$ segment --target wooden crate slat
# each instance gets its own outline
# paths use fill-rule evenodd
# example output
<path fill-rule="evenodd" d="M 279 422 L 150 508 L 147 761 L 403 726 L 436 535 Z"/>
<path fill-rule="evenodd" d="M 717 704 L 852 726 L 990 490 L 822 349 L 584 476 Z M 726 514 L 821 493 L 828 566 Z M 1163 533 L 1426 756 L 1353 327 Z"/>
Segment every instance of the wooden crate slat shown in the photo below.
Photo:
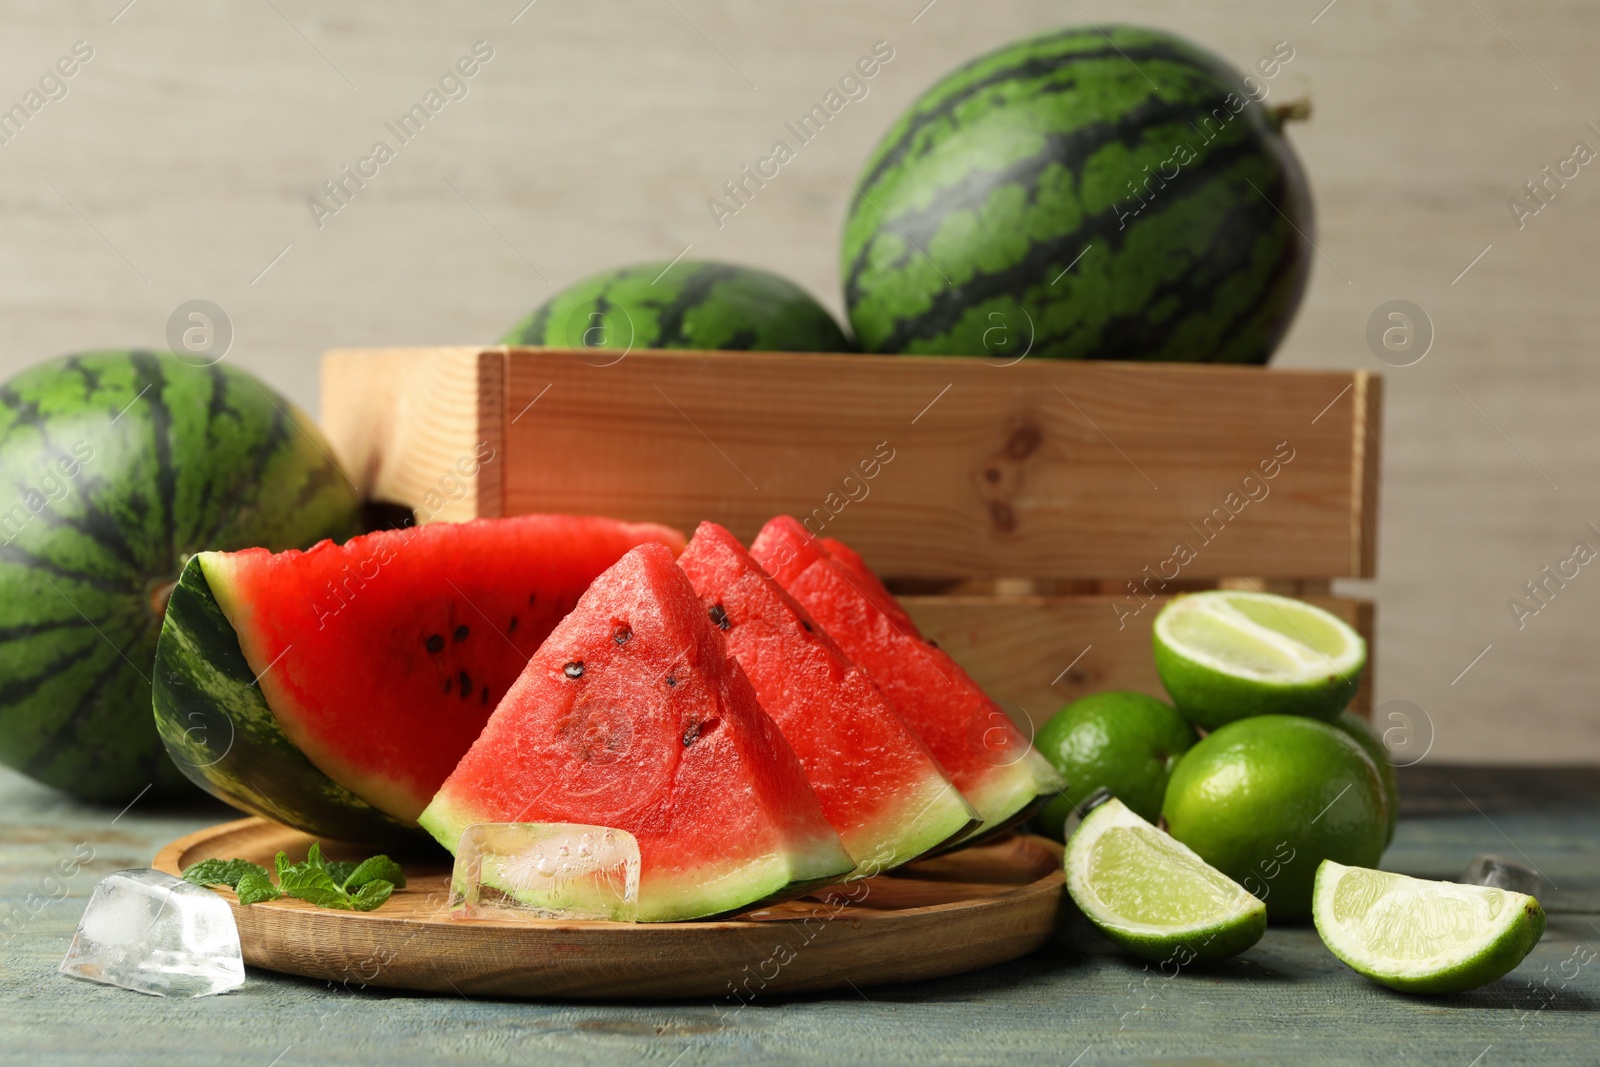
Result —
<path fill-rule="evenodd" d="M 1133 689 L 1165 698 L 1153 661 L 1149 626 L 1166 598 L 1155 599 L 1132 618 L 1117 615 L 1120 598 L 1104 596 L 1019 597 L 954 595 L 901 597 L 902 602 L 924 633 L 960 663 L 1016 719 L 1026 718 L 1038 726 L 1071 700 L 1108 689 Z M 1370 652 L 1373 634 L 1373 606 L 1365 600 L 1327 596 L 1304 597 L 1350 623 L 1367 638 Z M 1360 715 L 1371 714 L 1371 663 L 1352 705 Z"/>
<path fill-rule="evenodd" d="M 538 457 L 503 471 L 503 512 L 586 510 L 692 526 L 709 517 L 747 538 L 773 513 L 792 512 L 815 532 L 846 539 L 888 576 L 1118 577 L 1158 583 L 1163 570 L 1191 580 L 1241 573 L 1297 578 L 1369 574 L 1373 543 L 1362 499 L 1374 483 L 1375 451 L 1363 450 L 1373 389 L 1365 373 L 1289 372 L 1244 368 L 1035 362 L 1000 368 L 978 360 L 771 354 L 632 353 L 617 363 L 588 354 L 517 351 L 507 357 L 507 452 Z"/>
<path fill-rule="evenodd" d="M 483 399 L 503 406 L 503 399 L 480 388 L 480 347 L 365 349 L 328 353 L 321 366 L 321 426 L 347 473 L 367 496 L 416 508 L 420 521 L 460 521 L 478 516 L 479 474 L 495 465 L 481 463 L 478 449 L 487 440 L 478 427 Z M 503 357 L 496 351 L 489 358 L 489 375 L 503 377 Z M 498 434 L 498 425 L 484 428 Z"/>
<path fill-rule="evenodd" d="M 435 519 L 542 511 L 596 512 L 692 527 L 709 517 L 747 538 L 773 513 L 795 513 L 816 532 L 846 539 L 887 576 L 1109 578 L 1159 591 L 1163 573 L 1191 582 L 1235 574 L 1302 580 L 1372 573 L 1378 382 L 1363 372 L 1316 372 L 1204 366 L 1026 362 L 1007 367 L 972 359 L 732 353 L 633 352 L 620 359 L 611 353 L 461 348 L 331 352 L 325 376 L 323 421 L 362 486 Z M 470 498 L 439 503 L 440 486 L 475 448 L 494 451 Z"/>

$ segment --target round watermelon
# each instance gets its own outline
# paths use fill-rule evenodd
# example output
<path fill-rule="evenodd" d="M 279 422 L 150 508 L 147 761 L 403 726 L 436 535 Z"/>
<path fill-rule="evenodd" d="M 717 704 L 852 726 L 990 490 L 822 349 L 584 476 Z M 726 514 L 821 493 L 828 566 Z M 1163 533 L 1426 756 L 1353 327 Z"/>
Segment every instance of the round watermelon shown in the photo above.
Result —
<path fill-rule="evenodd" d="M 0 761 L 38 780 L 88 799 L 127 804 L 148 787 L 152 796 L 192 790 L 165 752 L 151 713 L 156 644 L 170 591 L 188 557 L 202 549 L 286 548 L 357 533 L 360 503 L 353 487 L 328 457 L 330 449 L 308 417 L 247 373 L 224 366 L 195 367 L 165 352 L 127 351 L 70 355 L 29 369 L 0 386 Z"/>
<path fill-rule="evenodd" d="M 1019 41 L 965 65 L 926 91 L 896 123 L 869 158 L 846 222 L 842 253 L 846 308 L 861 347 L 876 352 L 1265 363 L 1285 332 L 1303 292 L 1309 269 L 1312 211 L 1304 174 L 1280 127 L 1286 113 L 1266 103 L 1266 84 L 1173 34 L 1135 27 L 1071 28 Z"/>
<path fill-rule="evenodd" d="M 557 293 L 504 336 L 499 343 L 575 349 L 679 349 L 825 352 L 849 351 L 852 347 L 831 314 L 802 289 L 776 274 L 748 267 L 704 261 L 662 262 L 629 266 L 592 276 Z"/>

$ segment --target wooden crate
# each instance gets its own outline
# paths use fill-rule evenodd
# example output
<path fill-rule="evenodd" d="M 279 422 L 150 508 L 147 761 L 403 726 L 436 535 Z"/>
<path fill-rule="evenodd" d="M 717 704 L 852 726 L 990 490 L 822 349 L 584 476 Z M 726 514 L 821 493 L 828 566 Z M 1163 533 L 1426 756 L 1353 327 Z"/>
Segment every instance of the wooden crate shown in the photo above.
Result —
<path fill-rule="evenodd" d="M 775 513 L 793 513 L 814 531 L 849 542 L 900 592 L 916 621 L 1017 717 L 1040 723 L 1068 700 L 1107 687 L 1160 692 L 1149 649 L 1149 625 L 1166 595 L 1219 585 L 1290 593 L 1327 607 L 1372 638 L 1372 604 L 1331 594 L 1332 578 L 1373 576 L 1382 381 L 1372 374 L 1185 365 L 1026 361 L 1009 366 L 980 359 L 639 351 L 624 355 L 505 347 L 332 350 L 323 362 L 323 425 L 352 478 L 372 497 L 413 507 L 422 522 L 547 511 L 597 513 L 693 528 L 709 518 L 747 540 Z M 1370 710 L 1370 668 L 1356 706 Z"/>

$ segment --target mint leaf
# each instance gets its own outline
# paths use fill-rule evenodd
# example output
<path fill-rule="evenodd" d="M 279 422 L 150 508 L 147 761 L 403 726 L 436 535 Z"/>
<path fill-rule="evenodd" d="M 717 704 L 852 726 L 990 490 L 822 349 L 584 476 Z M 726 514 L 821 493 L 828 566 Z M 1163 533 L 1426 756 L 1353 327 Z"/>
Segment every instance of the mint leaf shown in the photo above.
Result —
<path fill-rule="evenodd" d="M 320 870 L 290 870 L 278 883 L 278 891 L 299 901 L 340 910 L 349 909 L 349 898 L 339 886 L 333 885 L 333 879 Z"/>
<path fill-rule="evenodd" d="M 406 878 L 399 864 L 386 855 L 378 855 L 361 862 L 341 883 L 346 892 L 354 892 L 371 883 L 381 881 L 389 883 L 391 888 L 405 888 Z"/>
<path fill-rule="evenodd" d="M 300 899 L 321 907 L 340 909 L 348 909 L 348 897 L 319 863 L 314 867 L 309 858 L 306 863 L 279 868 L 279 888 L 284 895 Z"/>
<path fill-rule="evenodd" d="M 346 887 L 351 874 L 360 866 L 356 862 L 348 861 L 325 861 L 324 868 L 332 879 L 342 887 Z"/>
<path fill-rule="evenodd" d="M 325 860 L 318 842 L 309 847 L 306 860 L 297 864 L 290 862 L 285 852 L 277 852 L 274 862 L 278 883 L 275 887 L 266 868 L 242 859 L 225 860 L 211 859 L 191 866 L 183 876 L 198 885 L 228 885 L 236 890 L 241 904 L 252 904 L 288 896 L 328 909 L 370 911 L 386 902 L 396 888 L 406 886 L 405 876 L 399 865 L 386 855 L 375 856 L 359 863 Z"/>
<path fill-rule="evenodd" d="M 349 899 L 349 908 L 358 911 L 372 911 L 388 900 L 395 887 L 391 882 L 381 879 L 375 879 L 362 885 L 358 891 Z"/>
<path fill-rule="evenodd" d="M 265 879 L 268 874 L 267 870 L 259 865 L 242 859 L 224 860 L 215 857 L 190 866 L 182 873 L 185 880 L 199 886 L 224 885 L 236 889 L 244 876 L 253 874 Z"/>
<path fill-rule="evenodd" d="M 279 891 L 271 882 L 264 868 L 259 868 L 255 871 L 247 872 L 240 878 L 236 887 L 239 903 L 245 905 L 278 899 L 281 895 Z"/>

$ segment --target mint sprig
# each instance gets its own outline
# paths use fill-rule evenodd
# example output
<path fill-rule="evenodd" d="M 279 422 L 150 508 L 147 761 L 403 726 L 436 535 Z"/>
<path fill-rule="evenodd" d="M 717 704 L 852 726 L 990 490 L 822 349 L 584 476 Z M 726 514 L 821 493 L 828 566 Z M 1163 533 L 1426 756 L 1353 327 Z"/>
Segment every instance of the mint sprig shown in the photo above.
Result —
<path fill-rule="evenodd" d="M 236 890 L 241 879 L 248 874 L 256 874 L 265 878 L 268 873 L 265 868 L 252 862 L 241 859 L 227 860 L 212 858 L 193 865 L 183 872 L 183 878 L 191 883 L 202 886 L 223 884 Z"/>
<path fill-rule="evenodd" d="M 196 864 L 184 871 L 183 878 L 197 885 L 226 885 L 235 890 L 240 903 L 247 905 L 288 896 L 325 908 L 340 910 L 371 911 L 387 901 L 394 890 L 406 886 L 405 876 L 399 865 L 387 855 L 377 855 L 359 863 L 324 860 L 319 843 L 312 843 L 305 861 L 291 865 L 285 852 L 278 852 L 275 861 L 277 884 L 273 884 L 267 869 L 250 861 L 211 859 Z"/>

